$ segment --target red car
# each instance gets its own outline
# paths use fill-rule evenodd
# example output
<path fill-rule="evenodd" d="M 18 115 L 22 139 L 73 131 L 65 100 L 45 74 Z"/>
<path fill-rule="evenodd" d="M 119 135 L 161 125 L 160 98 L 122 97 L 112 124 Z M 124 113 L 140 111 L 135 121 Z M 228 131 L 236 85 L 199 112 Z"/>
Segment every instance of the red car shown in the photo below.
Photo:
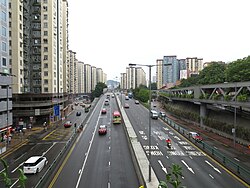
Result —
<path fill-rule="evenodd" d="M 106 108 L 103 108 L 101 112 L 102 114 L 106 114 L 107 112 Z"/>
<path fill-rule="evenodd" d="M 101 135 L 106 135 L 107 133 L 107 126 L 105 125 L 100 125 L 99 128 L 98 132 L 100 136 Z"/>
<path fill-rule="evenodd" d="M 195 140 L 195 141 L 200 142 L 203 140 L 201 136 L 199 136 L 201 135 L 195 132 L 189 132 L 189 137 Z"/>
<path fill-rule="evenodd" d="M 66 128 L 70 128 L 72 125 L 71 121 L 66 121 L 64 124 L 65 129 Z"/>

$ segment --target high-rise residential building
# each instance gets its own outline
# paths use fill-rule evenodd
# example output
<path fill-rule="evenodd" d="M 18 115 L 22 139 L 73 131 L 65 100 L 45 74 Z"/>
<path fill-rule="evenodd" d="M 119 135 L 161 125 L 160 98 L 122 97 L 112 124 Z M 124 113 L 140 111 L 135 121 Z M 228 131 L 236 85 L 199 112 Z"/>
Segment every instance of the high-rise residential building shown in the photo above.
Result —
<path fill-rule="evenodd" d="M 187 79 L 188 74 L 187 73 L 187 68 L 186 59 L 178 59 L 178 60 L 180 67 L 180 80 L 183 79 Z"/>
<path fill-rule="evenodd" d="M 65 93 L 69 93 L 69 81 L 68 76 L 69 68 L 68 53 L 69 49 L 68 26 L 68 4 L 67 0 L 63 0 L 62 8 L 63 16 L 63 21 L 62 28 L 63 30 L 62 35 L 63 41 L 63 54 L 62 52 L 63 58 L 63 92 Z"/>
<path fill-rule="evenodd" d="M 127 88 L 127 74 L 125 73 L 121 73 L 120 87 L 122 90 L 128 89 Z"/>
<path fill-rule="evenodd" d="M 78 61 L 77 69 L 78 73 L 78 94 L 83 94 L 84 92 L 84 80 L 85 82 L 84 77 L 84 63 L 80 61 Z"/>
<path fill-rule="evenodd" d="M 84 93 L 91 93 L 91 65 L 87 64 L 84 64 L 84 81 L 85 79 L 84 86 Z"/>
<path fill-rule="evenodd" d="M 97 68 L 96 70 L 97 76 L 97 83 L 102 82 L 100 83 L 104 83 L 103 74 L 103 70 L 101 68 Z"/>
<path fill-rule="evenodd" d="M 139 87 L 141 85 L 145 85 L 145 86 L 147 85 L 146 78 L 146 74 L 144 70 L 140 67 L 136 67 L 135 72 L 135 87 Z"/>
<path fill-rule="evenodd" d="M 95 87 L 97 83 L 97 79 L 96 68 L 95 66 L 91 66 L 91 91 L 95 90 Z"/>
<path fill-rule="evenodd" d="M 157 85 L 157 89 L 159 89 L 165 87 L 169 88 L 170 87 L 174 86 L 176 83 L 180 78 L 180 65 L 175 55 L 173 56 L 164 56 L 163 59 L 160 59 L 156 60 L 156 69 Z"/>
<path fill-rule="evenodd" d="M 135 67 L 128 67 L 126 68 L 127 80 L 127 88 L 125 89 L 134 89 L 136 85 L 135 84 Z"/>
<path fill-rule="evenodd" d="M 187 57 L 186 60 L 187 69 L 188 73 L 188 77 L 190 77 L 190 76 L 199 74 L 199 73 L 203 68 L 203 60 L 202 58 L 192 57 L 193 58 Z"/>
<path fill-rule="evenodd" d="M 159 89 L 163 87 L 164 86 L 163 81 L 163 59 L 157 59 L 156 62 L 156 77 L 157 89 Z"/>
<path fill-rule="evenodd" d="M 135 89 L 135 88 L 140 86 L 141 85 L 147 85 L 146 78 L 146 74 L 144 70 L 140 67 L 127 67 L 126 69 L 126 73 L 121 73 L 121 85 L 122 89 Z"/>
<path fill-rule="evenodd" d="M 68 35 L 67 31 L 68 19 L 68 7 L 67 0 L 63 0 L 51 1 L 47 0 L 41 1 L 22 1 L 10 0 L 9 6 L 10 26 L 10 41 L 11 47 L 10 51 L 12 74 L 17 75 L 13 80 L 13 114 L 17 125 L 22 120 L 22 124 L 39 121 L 53 121 L 60 118 L 63 114 L 68 97 L 66 93 L 64 93 L 67 88 L 67 83 L 62 79 L 66 78 L 62 75 L 65 73 L 64 69 L 67 65 L 63 64 L 67 62 L 66 52 L 68 45 Z M 41 106 L 41 101 L 43 102 Z"/>
<path fill-rule="evenodd" d="M 1 45 L 0 56 L 0 134 L 0 139 L 2 139 L 3 135 L 8 132 L 9 128 L 11 127 L 13 123 L 12 114 L 12 87 L 13 89 L 12 79 L 14 78 L 11 71 L 9 62 L 11 63 L 9 60 L 9 44 L 12 45 L 9 42 L 9 19 L 8 14 L 9 16 L 8 7 L 9 5 L 7 0 L 3 1 L 0 1 L 0 9 L 1 15 L 0 22 L 1 34 L 0 41 Z M 0 148 L 1 150 L 1 145 Z"/>

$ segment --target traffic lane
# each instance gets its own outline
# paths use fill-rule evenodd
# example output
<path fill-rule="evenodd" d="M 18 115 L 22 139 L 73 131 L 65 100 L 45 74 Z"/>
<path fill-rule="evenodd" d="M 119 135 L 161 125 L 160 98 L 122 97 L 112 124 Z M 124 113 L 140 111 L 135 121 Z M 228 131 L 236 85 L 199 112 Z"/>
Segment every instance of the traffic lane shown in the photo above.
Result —
<path fill-rule="evenodd" d="M 48 162 L 46 166 L 42 169 L 42 171 L 36 174 L 29 174 L 25 175 L 28 177 L 26 184 L 26 187 L 35 187 L 35 186 L 39 181 L 41 177 L 45 174 L 48 169 L 53 163 L 53 162 L 59 154 L 61 150 L 62 150 L 66 143 L 62 142 L 56 143 L 55 141 L 44 153 L 43 151 L 43 156 L 45 156 L 47 158 Z"/>
<path fill-rule="evenodd" d="M 158 178 L 160 179 L 165 177 L 164 171 L 161 169 L 165 169 L 167 164 L 165 164 L 166 159 L 162 158 L 163 159 L 156 158 L 158 159 L 152 159 L 152 164 L 157 167 L 155 170 Z M 144 122 L 137 122 L 136 125 L 138 126 L 134 126 L 135 123 L 132 125 L 138 129 L 138 127 L 141 127 L 140 131 L 139 129 L 137 135 L 141 135 L 141 142 L 143 142 L 147 145 L 147 136 L 148 130 L 147 132 L 147 127 L 143 127 L 146 123 L 144 119 Z M 170 136 L 172 135 L 170 134 L 164 136 L 158 134 L 154 134 L 151 136 L 155 139 L 159 139 L 162 143 L 162 140 L 158 138 L 161 136 L 161 138 L 163 137 L 163 143 L 165 138 L 169 137 L 173 137 L 172 139 L 178 138 L 180 138 L 175 135 Z M 183 169 L 187 169 L 187 167 L 189 172 L 186 173 L 190 173 L 190 169 L 188 165 L 185 161 L 178 160 L 176 163 L 181 165 Z M 185 151 L 179 150 L 176 151 L 171 151 L 170 150 L 171 154 L 183 156 L 186 155 Z M 157 120 L 152 120 L 151 123 L 152 127 L 152 131 L 153 133 L 158 131 L 158 130 L 153 128 L 158 126 L 157 125 L 159 121 Z M 213 178 L 213 175 L 206 174 L 202 172 L 200 173 L 204 176 L 205 180 L 201 178 L 198 179 L 204 180 L 200 182 L 206 182 L 207 179 L 212 178 Z M 202 152 L 200 151 L 186 151 L 195 156 L 200 156 Z M 160 155 L 163 153 L 160 148 L 160 152 L 159 150 L 153 151 L 151 151 L 151 155 Z M 152 140 L 152 144 L 153 148 L 151 146 L 151 150 L 157 146 L 159 144 L 157 143 L 154 145 Z M 131 114 L 129 119 L 134 119 L 134 121 L 139 121 L 137 120 L 141 118 L 131 118 Z M 239 181 L 233 181 L 233 182 L 240 186 L 243 186 L 237 182 Z M 199 168 L 196 169 L 203 168 L 204 164 L 200 164 Z M 183 146 L 185 150 L 186 149 L 190 148 L 190 146 Z M 127 110 L 127 113 L 134 114 L 130 112 L 132 111 Z M 176 142 L 177 142 L 176 146 L 178 146 L 178 141 L 181 141 L 178 139 Z M 149 147 L 146 145 L 144 145 L 144 149 Z M 190 186 L 194 186 L 192 184 L 194 184 L 192 179 L 191 183 L 192 183 Z M 221 184 L 216 182 L 215 186 Z M 170 160 L 170 164 L 174 163 Z M 164 126 L 165 125 L 161 125 L 160 127 Z M 175 142 L 172 144 L 175 145 Z M 229 187 L 232 184 L 230 183 Z M 146 129 L 146 133 L 145 135 L 145 131 Z M 148 153 L 147 149 L 146 152 Z M 177 157 L 173 158 L 176 159 L 176 158 Z M 186 182 L 186 180 L 183 181 Z M 206 183 L 205 186 L 207 185 Z"/>
<path fill-rule="evenodd" d="M 78 187 L 108 187 L 109 181 L 110 161 L 110 131 L 108 131 L 107 135 L 99 135 L 98 133 L 98 129 L 96 129 L 93 142 L 89 153 L 88 158 L 83 169 L 82 175 L 79 183 Z"/>
<path fill-rule="evenodd" d="M 78 181 L 79 177 L 82 172 L 81 168 L 83 164 L 86 159 L 86 156 L 91 145 L 91 141 L 95 130 L 96 119 L 98 118 L 103 102 L 102 100 L 98 100 L 100 101 L 97 103 L 95 108 L 86 123 L 84 124 L 83 129 L 75 143 L 72 148 L 72 152 L 67 156 L 63 163 L 64 163 L 58 171 L 54 178 L 50 184 L 50 187 L 75 187 Z"/>
<path fill-rule="evenodd" d="M 165 154 L 164 151 L 167 151 L 167 156 L 171 164 L 173 163 L 178 164 L 182 166 L 184 177 L 188 176 L 188 180 L 186 177 L 182 182 L 189 187 L 194 187 L 199 185 L 201 186 L 208 187 L 207 182 L 210 181 L 209 186 L 216 187 L 221 187 L 222 183 L 224 187 L 243 187 L 245 186 L 235 179 L 228 173 L 222 168 L 217 164 L 212 164 L 211 160 L 198 148 L 194 145 L 189 142 L 186 138 L 181 136 L 177 132 L 169 129 L 167 133 L 166 129 L 161 129 L 161 126 L 157 128 L 157 125 L 152 127 L 152 138 L 158 142 L 158 143 L 162 143 L 162 140 L 165 141 L 164 137 L 169 137 L 172 141 L 172 149 L 167 149 L 163 147 L 159 146 L 160 150 Z M 163 164 L 168 165 L 163 160 Z M 154 158 L 151 160 L 154 161 Z M 154 144 L 154 140 L 152 143 Z M 160 149 L 163 148 L 163 150 Z"/>
<path fill-rule="evenodd" d="M 83 165 L 82 171 L 82 175 L 78 185 L 76 186 L 81 187 L 85 186 L 88 187 L 103 187 L 104 185 L 108 186 L 109 182 L 110 160 L 110 138 L 111 130 L 110 132 L 111 112 L 111 105 L 105 108 L 107 108 L 107 113 L 103 115 L 99 112 L 97 119 L 97 123 L 96 121 L 92 121 L 93 127 L 96 122 L 96 128 L 94 132 L 93 133 L 94 135 L 91 147 L 89 151 L 88 157 Z M 107 134 L 105 135 L 100 135 L 99 136 L 98 129 L 100 125 L 106 125 L 107 127 Z M 103 107 L 103 102 L 101 102 L 101 103 Z"/>
<path fill-rule="evenodd" d="M 30 151 L 24 154 L 26 155 L 21 155 L 18 159 L 15 164 L 16 165 L 12 170 L 10 167 L 10 172 L 12 178 L 17 180 L 14 182 L 12 187 L 18 187 L 17 181 L 18 183 L 18 178 L 19 174 L 18 169 L 23 169 L 23 164 L 26 160 L 32 156 L 45 156 L 48 160 L 48 165 L 44 167 L 42 171 L 37 174 L 33 175 L 28 175 L 30 174 L 25 175 L 28 177 L 26 184 L 29 187 L 31 187 L 35 185 L 39 180 L 45 172 L 48 167 L 52 162 L 53 161 L 49 159 L 53 159 L 55 156 L 56 155 L 54 151 L 52 153 L 54 157 L 50 156 L 48 156 L 48 153 L 53 147 L 56 148 L 55 151 L 59 151 L 57 150 L 63 147 L 62 146 L 54 147 L 55 146 L 55 142 L 54 144 L 50 143 L 40 143 L 42 144 L 34 145 L 28 150 Z"/>
<path fill-rule="evenodd" d="M 111 172 L 110 177 L 111 187 L 139 187 L 139 183 L 137 175 L 135 172 L 135 169 L 132 161 L 131 154 L 129 148 L 128 143 L 123 126 L 125 125 L 123 124 L 119 124 L 117 125 L 111 125 Z"/>

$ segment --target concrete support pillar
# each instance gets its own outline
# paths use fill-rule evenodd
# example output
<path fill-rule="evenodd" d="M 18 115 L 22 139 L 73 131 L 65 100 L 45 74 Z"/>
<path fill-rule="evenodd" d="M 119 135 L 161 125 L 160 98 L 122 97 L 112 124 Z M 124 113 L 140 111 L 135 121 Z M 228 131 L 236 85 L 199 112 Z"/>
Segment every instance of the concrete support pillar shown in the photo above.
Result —
<path fill-rule="evenodd" d="M 207 113 L 207 109 L 206 104 L 202 103 L 200 105 L 200 126 L 203 127 L 204 127 L 204 125 L 203 118 L 206 117 Z"/>

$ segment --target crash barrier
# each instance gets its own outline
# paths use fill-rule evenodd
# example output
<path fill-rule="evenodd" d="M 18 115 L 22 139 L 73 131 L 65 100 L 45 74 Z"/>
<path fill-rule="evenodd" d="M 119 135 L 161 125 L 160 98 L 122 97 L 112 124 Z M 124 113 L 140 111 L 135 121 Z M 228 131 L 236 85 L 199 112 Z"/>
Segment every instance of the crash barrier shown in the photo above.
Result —
<path fill-rule="evenodd" d="M 190 132 L 182 127 L 180 124 L 178 124 L 173 120 L 166 116 L 167 117 L 160 117 L 161 119 L 188 139 L 205 152 L 213 158 L 232 172 L 240 178 L 249 184 L 250 182 L 250 170 L 246 167 L 243 166 L 238 163 L 233 159 L 227 156 L 221 152 L 217 149 L 202 141 L 198 142 L 190 137 L 188 133 Z"/>

